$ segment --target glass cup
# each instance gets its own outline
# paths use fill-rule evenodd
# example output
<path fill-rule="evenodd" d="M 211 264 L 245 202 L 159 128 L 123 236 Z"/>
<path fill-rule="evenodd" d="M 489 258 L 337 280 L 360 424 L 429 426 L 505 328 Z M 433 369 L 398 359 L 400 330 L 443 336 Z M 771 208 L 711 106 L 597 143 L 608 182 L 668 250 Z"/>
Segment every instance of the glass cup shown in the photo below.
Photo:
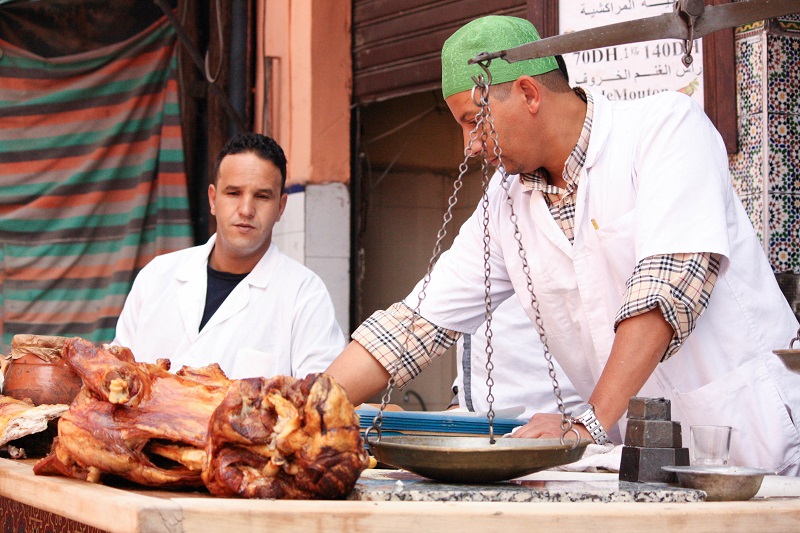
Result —
<path fill-rule="evenodd" d="M 696 425 L 690 426 L 690 464 L 693 466 L 718 466 L 727 465 L 730 451 L 730 445 L 732 429 L 730 426 Z"/>

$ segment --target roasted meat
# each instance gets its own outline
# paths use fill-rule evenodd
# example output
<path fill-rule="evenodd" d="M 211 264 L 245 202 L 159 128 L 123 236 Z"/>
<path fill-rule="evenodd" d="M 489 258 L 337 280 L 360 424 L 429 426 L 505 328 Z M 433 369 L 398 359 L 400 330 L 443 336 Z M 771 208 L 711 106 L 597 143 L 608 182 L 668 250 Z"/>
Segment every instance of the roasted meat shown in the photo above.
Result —
<path fill-rule="evenodd" d="M 313 374 L 302 380 L 283 376 L 230 381 L 216 364 L 197 369 L 185 367 L 175 374 L 169 373 L 169 361 L 164 359 L 155 364 L 137 363 L 129 349 L 116 347 L 99 348 L 87 341 L 75 338 L 67 342 L 63 352 L 69 364 L 82 379 L 85 386 L 59 421 L 58 434 L 50 454 L 33 467 L 36 474 L 56 474 L 98 482 L 104 474 L 112 474 L 144 485 L 168 487 L 205 485 L 214 495 L 265 498 L 338 498 L 348 494 L 368 462 L 356 415 L 343 390 L 325 374 Z"/>
<path fill-rule="evenodd" d="M 33 468 L 36 474 L 58 474 L 98 482 L 103 474 L 113 474 L 144 485 L 155 486 L 202 486 L 199 454 L 205 448 L 209 418 L 224 397 L 231 382 L 217 366 L 170 373 L 168 360 L 159 360 L 158 364 L 136 363 L 130 350 L 118 347 L 100 348 L 83 339 L 72 339 L 65 344 L 64 352 L 68 362 L 84 382 L 84 387 L 58 422 L 58 434 L 50 454 Z M 162 450 L 169 450 L 164 455 L 158 454 Z"/>
<path fill-rule="evenodd" d="M 202 474 L 205 484 L 213 494 L 221 496 L 240 496 L 250 498 L 275 498 L 302 499 L 342 497 L 351 491 L 361 472 L 368 466 L 368 457 L 361 438 L 358 419 L 343 389 L 325 374 L 312 374 L 302 380 L 280 375 L 271 379 L 246 379 L 233 382 L 225 399 L 212 415 L 207 446 L 208 465 Z"/>
<path fill-rule="evenodd" d="M 68 406 L 61 404 L 33 406 L 31 403 L 0 395 L 0 446 L 4 446 L 9 442 L 25 436 L 45 431 L 49 421 L 55 419 L 67 410 Z"/>

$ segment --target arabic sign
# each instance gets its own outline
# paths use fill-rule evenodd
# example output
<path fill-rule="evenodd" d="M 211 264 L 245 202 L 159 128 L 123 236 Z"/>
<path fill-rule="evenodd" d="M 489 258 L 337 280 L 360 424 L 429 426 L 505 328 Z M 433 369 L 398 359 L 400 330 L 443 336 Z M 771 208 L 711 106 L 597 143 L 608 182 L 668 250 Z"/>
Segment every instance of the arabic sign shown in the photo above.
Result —
<path fill-rule="evenodd" d="M 688 94 L 703 106 L 702 59 L 702 46 L 700 40 L 696 40 L 692 49 L 693 63 L 687 68 L 682 64 L 683 42 L 672 39 L 665 39 L 629 44 L 565 54 L 564 59 L 568 68 L 571 84 L 588 87 L 601 92 L 611 100 L 631 100 L 668 90 L 677 90 Z M 616 0 L 608 1 L 560 0 L 559 8 L 561 33 L 567 33 L 632 20 L 670 13 L 674 10 L 675 0 Z"/>

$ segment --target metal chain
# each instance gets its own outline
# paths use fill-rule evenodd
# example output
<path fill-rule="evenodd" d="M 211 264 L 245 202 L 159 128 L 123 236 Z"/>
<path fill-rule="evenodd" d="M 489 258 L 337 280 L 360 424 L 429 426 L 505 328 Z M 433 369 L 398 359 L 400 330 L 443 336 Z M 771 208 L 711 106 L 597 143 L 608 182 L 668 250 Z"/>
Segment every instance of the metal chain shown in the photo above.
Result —
<path fill-rule="evenodd" d="M 379 412 L 374 418 L 372 424 L 378 435 L 378 443 L 381 439 L 383 420 L 383 414 L 391 399 L 391 394 L 396 384 L 396 379 L 404 356 L 409 355 L 408 344 L 411 334 L 411 327 L 420 316 L 419 311 L 422 303 L 426 296 L 426 289 L 430 282 L 432 270 L 441 252 L 441 245 L 447 233 L 447 228 L 453 217 L 452 211 L 458 200 L 457 195 L 463 184 L 463 177 L 469 171 L 468 160 L 472 157 L 471 148 L 472 144 L 478 140 L 479 132 L 483 131 L 483 117 L 477 116 L 476 125 L 470 133 L 469 142 L 464 150 L 464 160 L 459 166 L 459 173 L 453 185 L 453 191 L 448 200 L 448 205 L 443 217 L 443 223 L 438 232 L 421 290 L 418 295 L 417 303 L 408 322 L 402 325 L 405 329 L 404 352 L 392 362 L 389 381 L 382 397 Z M 368 433 L 365 431 L 365 440 Z"/>
<path fill-rule="evenodd" d="M 517 216 L 514 209 L 513 200 L 510 194 L 510 181 L 502 160 L 502 151 L 500 147 L 498 134 L 495 128 L 488 99 L 488 86 L 486 101 L 481 103 L 481 112 L 485 117 L 485 121 L 489 127 L 489 136 L 492 140 L 494 157 L 498 162 L 497 167 L 502 177 L 501 184 L 506 194 L 506 201 L 510 211 L 510 220 L 514 227 L 514 237 L 518 246 L 518 253 L 522 262 L 522 269 L 526 279 L 527 290 L 531 298 L 531 305 L 535 315 L 535 325 L 543 346 L 544 356 L 548 366 L 548 372 L 552 382 L 554 395 L 561 418 L 561 443 L 564 444 L 566 435 L 571 431 L 577 435 L 579 444 L 581 438 L 579 432 L 574 428 L 570 419 L 566 414 L 551 354 L 548 347 L 547 340 L 537 298 L 535 292 L 525 251 L 522 243 Z M 487 73 L 490 60 L 478 63 Z M 482 154 L 486 163 L 486 149 L 484 144 Z M 484 217 L 486 218 L 488 200 L 484 205 Z M 489 285 L 487 265 L 487 287 Z M 487 346 L 487 359 L 490 353 Z M 489 260 L 485 251 L 485 260 Z M 487 360 L 487 371 L 489 368 L 489 361 Z M 491 387 L 488 394 L 491 398 Z M 487 379 L 487 385 L 490 379 L 490 375 Z M 484 223 L 485 229 L 488 224 Z"/>
<path fill-rule="evenodd" d="M 794 349 L 794 346 L 795 342 L 800 342 L 800 328 L 799 328 L 796 335 L 790 342 L 789 347 L 790 349 Z"/>
<path fill-rule="evenodd" d="M 484 276 L 485 326 L 486 343 L 485 352 L 487 357 L 485 367 L 487 371 L 486 383 L 487 387 L 487 399 L 488 407 L 487 414 L 490 445 L 495 443 L 493 422 L 495 417 L 493 407 L 494 397 L 492 391 L 494 381 L 491 375 L 495 365 L 492 360 L 493 351 L 492 340 L 493 336 L 492 325 L 491 270 L 490 258 L 491 254 L 491 238 L 489 230 L 489 203 L 488 190 L 491 179 L 491 174 L 487 148 L 489 136 L 487 127 L 483 127 L 480 135 L 481 147 L 482 197 L 481 202 L 483 213 Z M 472 94 L 473 102 L 479 107 L 478 120 L 488 126 L 489 131 L 494 130 L 489 105 L 489 90 L 491 82 L 491 76 L 487 69 L 486 78 L 481 75 L 474 79 L 476 84 Z M 478 93 L 478 98 L 476 98 L 476 88 Z"/>
<path fill-rule="evenodd" d="M 508 175 L 504 173 L 504 177 L 502 181 L 502 186 L 506 192 L 506 202 L 510 210 L 510 219 L 514 227 L 514 237 L 518 246 L 518 254 L 522 262 L 522 270 L 525 275 L 527 289 L 531 297 L 531 305 L 535 315 L 535 325 L 543 346 L 544 357 L 547 363 L 549 375 L 551 379 L 558 410 L 561 415 L 561 428 L 562 432 L 561 443 L 563 444 L 567 433 L 573 431 L 578 437 L 579 442 L 581 437 L 577 430 L 572 425 L 571 419 L 566 414 L 551 354 L 549 349 L 537 298 L 534 291 L 534 287 L 530 273 L 530 269 L 521 239 L 521 235 L 518 224 L 518 218 L 514 210 L 513 201 L 510 195 L 510 186 L 508 182 Z"/>
<path fill-rule="evenodd" d="M 494 397 L 492 391 L 494 381 L 491 375 L 494 365 L 491 359 L 493 352 L 492 342 L 491 275 L 490 257 L 489 210 L 488 188 L 491 179 L 487 143 L 490 138 L 493 145 L 493 154 L 502 177 L 501 184 L 506 194 L 506 202 L 510 210 L 510 220 L 514 227 L 514 234 L 526 279 L 526 283 L 535 317 L 535 325 L 544 348 L 544 355 L 561 419 L 561 444 L 565 442 L 566 435 L 571 431 L 575 433 L 580 443 L 580 435 L 566 414 L 552 358 L 548 348 L 546 335 L 527 260 L 510 191 L 509 177 L 502 162 L 502 154 L 489 103 L 489 88 L 491 84 L 491 75 L 488 69 L 491 60 L 478 63 L 487 75 L 472 78 L 475 83 L 472 94 L 473 101 L 479 108 L 474 129 L 470 133 L 469 140 L 464 150 L 464 160 L 459 166 L 459 174 L 454 183 L 454 190 L 448 200 L 448 206 L 443 217 L 443 224 L 438 233 L 417 303 L 407 324 L 402 324 L 405 328 L 404 352 L 392 363 L 388 385 L 382 397 L 379 411 L 365 435 L 373 428 L 377 431 L 380 443 L 384 411 L 390 401 L 403 356 L 409 355 L 408 342 L 411 337 L 411 328 L 416 321 L 430 281 L 433 268 L 441 252 L 441 244 L 447 233 L 447 227 L 452 219 L 452 211 L 457 202 L 457 195 L 463 184 L 463 177 L 468 170 L 468 161 L 472 156 L 472 146 L 480 137 L 481 145 L 481 165 L 483 185 L 483 193 L 481 203 L 483 211 L 484 248 L 485 300 L 487 372 L 487 395 L 490 444 L 495 444 L 493 425 L 495 414 L 493 410 Z M 480 91 L 476 99 L 476 90 Z"/>

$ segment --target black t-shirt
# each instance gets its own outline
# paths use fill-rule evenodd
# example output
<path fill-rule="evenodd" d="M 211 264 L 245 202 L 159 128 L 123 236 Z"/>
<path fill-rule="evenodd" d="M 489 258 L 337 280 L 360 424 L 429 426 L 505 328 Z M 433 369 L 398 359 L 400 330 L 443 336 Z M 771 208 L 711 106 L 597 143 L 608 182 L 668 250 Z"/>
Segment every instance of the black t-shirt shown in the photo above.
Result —
<path fill-rule="evenodd" d="M 242 281 L 249 273 L 236 274 L 218 271 L 207 265 L 207 286 L 205 306 L 199 329 L 200 332 L 207 322 L 241 280 Z"/>

